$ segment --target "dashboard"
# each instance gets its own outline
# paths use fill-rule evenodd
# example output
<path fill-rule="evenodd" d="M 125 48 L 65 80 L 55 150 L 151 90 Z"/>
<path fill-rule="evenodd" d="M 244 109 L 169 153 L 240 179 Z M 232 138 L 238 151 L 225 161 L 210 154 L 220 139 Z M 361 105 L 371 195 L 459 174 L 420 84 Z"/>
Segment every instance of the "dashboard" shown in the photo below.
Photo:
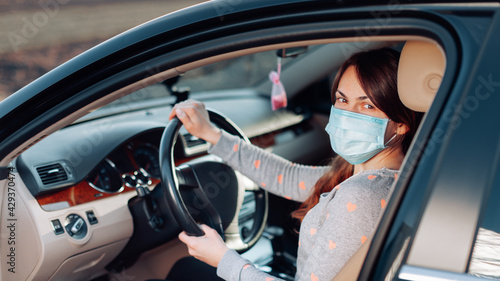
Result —
<path fill-rule="evenodd" d="M 18 186 L 25 185 L 27 193 L 21 194 L 26 203 L 26 216 L 33 222 L 27 238 L 31 243 L 24 242 L 25 250 L 19 248 L 19 257 L 26 256 L 25 268 L 32 268 L 42 280 L 65 280 L 69 274 L 76 279 L 101 274 L 105 268 L 113 270 L 133 265 L 142 253 L 155 248 L 177 237 L 180 229 L 171 215 L 161 218 L 152 211 L 153 217 L 144 217 L 141 213 L 145 207 L 139 203 L 140 192 L 151 193 L 154 198 L 162 196 L 157 187 L 161 185 L 158 149 L 171 106 L 159 106 L 77 122 L 46 137 L 16 158 L 15 166 L 22 180 Z M 244 131 L 252 143 L 295 161 L 307 162 L 306 156 L 317 159 L 321 138 L 328 146 L 328 140 L 324 135 L 323 124 L 319 125 L 306 115 L 288 111 L 272 112 L 266 99 L 254 95 L 250 97 L 206 102 L 207 107 L 224 113 Z M 213 156 L 207 154 L 209 144 L 192 136 L 182 128 L 174 149 L 175 166 Z M 256 205 L 252 192 L 245 192 L 238 218 L 241 237 L 245 236 L 252 227 L 252 215 L 255 211 Z M 160 231 L 154 227 L 144 227 L 148 224 L 161 225 L 164 229 Z M 159 206 L 157 210 L 168 213 L 167 206 Z M 28 256 L 37 256 L 39 260 L 28 261 Z M 318 143 L 318 147 L 306 145 L 313 142 Z M 241 108 L 247 108 L 246 114 L 242 114 Z"/>
<path fill-rule="evenodd" d="M 162 129 L 156 129 L 134 137 L 119 146 L 98 163 L 94 169 L 86 176 L 84 180 L 76 184 L 62 189 L 56 188 L 54 191 L 37 195 L 36 198 L 44 210 L 52 210 L 55 208 L 65 208 L 81 204 L 108 197 L 121 192 L 126 192 L 135 190 L 137 186 L 144 185 L 154 188 L 160 181 L 160 172 L 158 148 L 162 132 Z M 58 179 L 67 181 L 69 177 L 66 171 L 70 171 L 71 176 L 71 170 L 61 161 L 42 166 L 36 168 L 42 182 L 52 184 Z M 178 160 L 178 165 L 182 162 Z"/>
<path fill-rule="evenodd" d="M 166 117 L 170 111 L 170 106 L 156 108 L 150 108 L 73 124 L 47 137 L 17 157 L 16 167 L 31 193 L 37 200 L 42 208 L 48 211 L 68 208 L 77 205 L 112 196 L 119 193 L 133 191 L 139 174 L 148 178 L 144 181 L 152 181 L 151 188 L 160 182 L 160 170 L 158 150 L 162 133 L 168 121 Z M 248 108 L 258 109 L 250 115 L 235 111 L 235 101 L 227 101 L 207 102 L 207 107 L 226 112 L 234 122 L 241 127 L 252 143 L 264 148 L 275 146 L 279 155 L 279 144 L 294 139 L 296 135 L 314 131 L 305 121 L 304 115 L 286 111 L 272 112 L 269 108 L 266 99 L 255 98 L 237 99 L 236 103 L 245 103 Z M 210 144 L 191 135 L 182 127 L 176 146 L 174 158 L 176 166 L 206 154 Z M 304 149 L 304 155 L 308 150 Z M 133 183 L 128 182 L 135 179 Z"/>

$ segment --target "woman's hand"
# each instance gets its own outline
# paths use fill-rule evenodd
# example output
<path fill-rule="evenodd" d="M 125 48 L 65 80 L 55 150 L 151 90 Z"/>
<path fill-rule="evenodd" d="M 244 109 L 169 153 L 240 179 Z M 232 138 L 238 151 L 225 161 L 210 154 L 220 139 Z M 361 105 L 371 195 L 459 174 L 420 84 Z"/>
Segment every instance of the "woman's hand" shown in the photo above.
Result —
<path fill-rule="evenodd" d="M 189 254 L 198 259 L 214 267 L 217 267 L 220 261 L 228 249 L 226 245 L 220 236 L 215 230 L 204 224 L 200 226 L 206 235 L 199 237 L 192 236 L 188 236 L 184 231 L 179 234 L 179 239 L 187 245 Z"/>
<path fill-rule="evenodd" d="M 173 109 L 169 116 L 169 120 L 177 116 L 184 126 L 188 132 L 194 136 L 205 140 L 213 145 L 217 143 L 221 135 L 220 129 L 216 127 L 210 122 L 208 114 L 203 103 L 193 100 L 186 100 L 186 101 L 176 104 Z"/>

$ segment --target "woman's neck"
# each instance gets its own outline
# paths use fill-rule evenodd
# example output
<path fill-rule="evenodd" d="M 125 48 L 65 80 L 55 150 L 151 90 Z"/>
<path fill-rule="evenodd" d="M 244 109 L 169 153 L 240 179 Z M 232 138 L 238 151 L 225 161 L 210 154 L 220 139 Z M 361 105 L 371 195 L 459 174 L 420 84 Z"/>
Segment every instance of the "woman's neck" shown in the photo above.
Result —
<path fill-rule="evenodd" d="M 354 174 L 367 170 L 372 170 L 385 168 L 390 169 L 399 170 L 404 158 L 404 155 L 400 147 L 397 149 L 387 149 L 383 150 L 373 157 L 367 161 L 363 163 L 354 166 Z"/>

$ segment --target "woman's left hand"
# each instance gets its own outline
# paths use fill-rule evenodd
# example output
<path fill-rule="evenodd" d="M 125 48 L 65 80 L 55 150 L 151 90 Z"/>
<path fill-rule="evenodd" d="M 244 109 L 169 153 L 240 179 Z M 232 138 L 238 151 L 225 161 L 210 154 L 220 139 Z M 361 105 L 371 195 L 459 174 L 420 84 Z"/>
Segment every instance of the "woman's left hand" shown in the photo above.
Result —
<path fill-rule="evenodd" d="M 204 224 L 200 226 L 206 235 L 198 237 L 194 236 L 188 236 L 184 231 L 179 234 L 179 239 L 187 245 L 189 254 L 198 259 L 214 267 L 217 267 L 220 261 L 226 252 L 227 252 L 228 248 L 220 236 L 215 230 Z"/>

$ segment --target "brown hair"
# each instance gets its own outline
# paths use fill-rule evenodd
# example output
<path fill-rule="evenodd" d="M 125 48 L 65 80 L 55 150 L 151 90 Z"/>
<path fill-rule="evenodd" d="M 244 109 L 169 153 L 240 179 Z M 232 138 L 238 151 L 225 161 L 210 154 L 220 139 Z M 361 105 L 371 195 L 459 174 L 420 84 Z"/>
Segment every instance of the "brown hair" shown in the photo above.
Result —
<path fill-rule="evenodd" d="M 405 135 L 396 137 L 390 146 L 394 148 L 401 146 L 403 153 L 406 153 L 415 134 L 424 113 L 415 112 L 403 105 L 399 98 L 397 90 L 397 70 L 399 58 L 399 52 L 389 48 L 383 48 L 364 52 L 356 53 L 344 62 L 337 73 L 332 88 L 331 96 L 333 105 L 335 102 L 335 96 L 341 77 L 350 66 L 354 66 L 361 85 L 363 89 L 371 101 L 392 120 L 397 123 L 402 123 L 407 125 L 409 129 Z M 342 158 L 338 156 L 332 160 L 329 171 L 322 176 L 316 183 L 310 196 L 300 205 L 299 209 L 292 213 L 292 217 L 296 218 L 302 221 L 309 210 L 319 202 L 319 198 L 322 193 L 328 192 L 348 178 L 353 175 L 354 166 Z"/>

